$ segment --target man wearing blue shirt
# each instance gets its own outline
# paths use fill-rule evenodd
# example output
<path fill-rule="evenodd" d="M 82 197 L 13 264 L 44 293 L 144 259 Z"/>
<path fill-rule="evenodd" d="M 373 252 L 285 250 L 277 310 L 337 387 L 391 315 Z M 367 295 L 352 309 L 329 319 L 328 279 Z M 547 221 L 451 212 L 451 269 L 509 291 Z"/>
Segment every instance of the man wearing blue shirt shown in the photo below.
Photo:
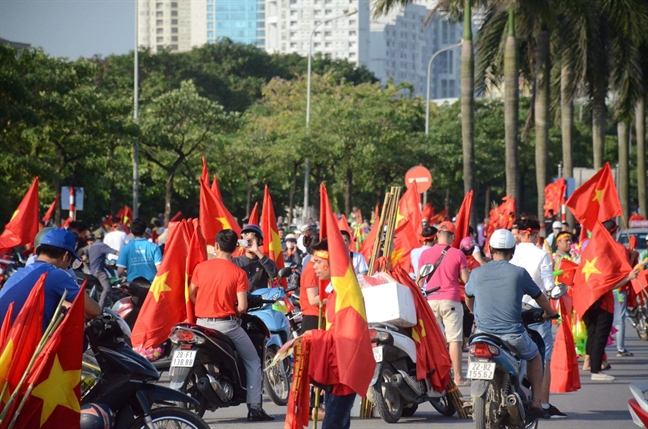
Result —
<path fill-rule="evenodd" d="M 145 278 L 152 283 L 157 273 L 157 271 L 162 261 L 162 255 L 159 247 L 143 237 L 147 227 L 147 223 L 143 220 L 138 218 L 133 220 L 130 226 L 131 231 L 135 238 L 122 248 L 117 261 L 118 273 L 121 277 L 127 270 L 127 280 L 130 282 L 139 277 Z"/>
<path fill-rule="evenodd" d="M 14 309 L 12 315 L 12 323 L 24 305 L 32 289 L 42 274 L 47 273 L 44 288 L 43 332 L 48 326 L 65 291 L 68 291 L 63 305 L 69 306 L 80 290 L 74 278 L 70 276 L 66 270 L 74 259 L 81 260 L 75 252 L 76 241 L 73 234 L 62 228 L 48 230 L 36 250 L 38 257 L 35 262 L 19 270 L 9 278 L 4 286 L 0 291 L 0 314 L 6 314 L 10 304 L 14 302 Z M 98 316 L 101 312 L 101 308 L 93 299 L 86 295 L 84 304 L 86 316 L 90 318 Z"/>

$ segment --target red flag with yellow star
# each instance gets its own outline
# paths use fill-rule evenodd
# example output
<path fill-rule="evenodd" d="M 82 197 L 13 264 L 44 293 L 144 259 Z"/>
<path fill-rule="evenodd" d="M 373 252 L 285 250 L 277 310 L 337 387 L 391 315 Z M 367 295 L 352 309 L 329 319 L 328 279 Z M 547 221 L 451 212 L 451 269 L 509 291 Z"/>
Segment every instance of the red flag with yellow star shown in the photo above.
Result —
<path fill-rule="evenodd" d="M 80 391 L 85 315 L 84 310 L 85 288 L 82 287 L 65 317 L 43 348 L 27 377 L 22 393 L 30 395 L 18 417 L 16 427 L 26 429 L 38 428 L 43 429 L 54 429 L 63 427 L 72 429 L 80 427 Z"/>
<path fill-rule="evenodd" d="M 187 252 L 186 265 L 185 288 L 185 294 L 187 317 L 187 322 L 196 324 L 196 319 L 194 309 L 194 305 L 190 299 L 190 287 L 192 274 L 196 266 L 207 259 L 206 247 L 205 240 L 200 229 L 197 219 L 193 219 L 193 231 Z"/>
<path fill-rule="evenodd" d="M 340 231 L 346 231 L 350 234 L 351 240 L 348 248 L 349 248 L 350 251 L 356 251 L 356 248 L 354 240 L 354 235 L 350 228 L 349 224 L 347 220 L 346 215 L 342 214 L 341 218 L 338 220 L 338 224 Z"/>
<path fill-rule="evenodd" d="M 410 254 L 413 249 L 419 247 L 419 239 L 422 233 L 422 222 L 420 208 L 420 195 L 417 190 L 415 181 L 408 184 L 408 188 L 399 201 L 396 224 L 396 228 L 394 234 L 394 249 L 391 256 L 392 266 L 400 265 L 408 272 L 412 272 Z"/>
<path fill-rule="evenodd" d="M 193 226 L 191 221 L 184 220 L 169 225 L 168 238 L 165 248 L 164 258 L 152 283 L 133 329 L 131 340 L 133 347 L 144 348 L 156 347 L 162 343 L 168 338 L 170 330 L 175 324 L 185 321 L 187 317 L 185 292 L 186 278 L 185 274 L 187 258 L 189 251 L 188 247 L 193 233 Z"/>
<path fill-rule="evenodd" d="M 560 178 L 549 184 L 545 188 L 545 192 L 544 217 L 549 218 L 552 216 L 550 210 L 552 211 L 554 216 L 561 212 L 561 207 L 565 201 L 565 193 L 567 189 L 567 185 L 564 178 Z"/>
<path fill-rule="evenodd" d="M 248 220 L 248 224 L 257 225 L 259 224 L 258 206 L 258 202 L 255 202 L 255 204 L 251 212 Z"/>
<path fill-rule="evenodd" d="M 2 326 L 0 329 L 0 344 L 2 347 L 6 343 L 8 336 L 12 323 L 12 319 L 14 304 L 13 302 L 9 304 Z"/>
<path fill-rule="evenodd" d="M 562 393 L 578 391 L 581 388 L 578 359 L 575 348 L 574 337 L 572 333 L 572 298 L 567 295 L 560 297 L 559 304 L 560 312 L 562 319 L 555 341 L 550 367 L 552 375 L 550 386 L 550 391 L 554 393 Z"/>
<path fill-rule="evenodd" d="M 36 177 L 10 220 L 5 226 L 4 230 L 0 236 L 0 250 L 10 249 L 14 247 L 32 243 L 38 231 L 39 209 L 38 188 L 39 182 L 38 177 Z"/>
<path fill-rule="evenodd" d="M 221 199 L 217 197 L 209 186 L 208 182 L 200 178 L 200 205 L 199 214 L 200 226 L 207 245 L 214 245 L 216 234 L 223 229 L 231 229 L 240 235 L 241 230 L 235 219 L 227 209 Z"/>
<path fill-rule="evenodd" d="M 471 189 L 465 196 L 456 218 L 455 226 L 456 230 L 455 237 L 451 246 L 458 249 L 461 241 L 463 238 L 467 237 L 469 233 L 470 219 L 473 202 L 473 192 Z"/>
<path fill-rule="evenodd" d="M 311 355 L 309 373 L 314 380 L 321 383 L 333 385 L 333 394 L 346 395 L 355 392 L 361 396 L 365 396 L 375 368 L 375 362 L 370 341 L 363 298 L 349 255 L 338 226 L 336 217 L 331 209 L 325 186 L 320 185 L 321 201 L 320 215 L 321 238 L 327 238 L 331 282 L 334 292 L 328 297 L 327 316 L 328 330 L 312 330 L 312 348 L 318 352 Z"/>
<path fill-rule="evenodd" d="M 264 254 L 274 261 L 278 269 L 284 268 L 283 251 L 280 238 L 278 234 L 278 228 L 273 205 L 267 184 L 265 185 L 260 227 L 263 233 L 264 239 L 264 243 L 262 247 Z"/>
<path fill-rule="evenodd" d="M 623 214 L 618 195 L 610 167 L 608 162 L 600 170 L 573 193 L 566 204 L 572 212 L 575 218 L 589 230 L 591 231 L 597 221 L 603 222 L 607 220 Z"/>
<path fill-rule="evenodd" d="M 575 273 L 573 294 L 574 308 L 581 318 L 590 306 L 606 293 L 611 291 L 615 285 L 619 283 L 632 270 L 622 246 L 614 241 L 610 234 L 600 222 L 596 222 L 592 230 L 591 238 L 582 253 L 580 263 Z"/>
<path fill-rule="evenodd" d="M 558 268 L 558 274 L 556 277 L 557 283 L 562 283 L 569 286 L 573 286 L 575 274 L 579 265 L 566 258 L 561 258 Z"/>
<path fill-rule="evenodd" d="M 380 220 L 378 214 L 371 228 L 369 233 L 362 244 L 361 243 L 360 252 L 364 257 L 367 262 L 371 259 L 371 255 L 378 236 L 379 231 L 380 227 Z M 380 238 L 377 239 L 380 241 Z"/>

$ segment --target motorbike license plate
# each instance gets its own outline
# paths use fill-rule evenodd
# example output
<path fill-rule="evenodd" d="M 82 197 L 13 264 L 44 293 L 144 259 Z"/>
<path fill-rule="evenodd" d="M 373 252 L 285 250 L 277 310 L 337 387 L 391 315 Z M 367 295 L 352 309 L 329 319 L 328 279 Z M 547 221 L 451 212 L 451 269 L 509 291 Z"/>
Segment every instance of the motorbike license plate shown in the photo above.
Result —
<path fill-rule="evenodd" d="M 384 346 L 376 346 L 378 347 L 373 347 L 373 352 L 374 358 L 376 362 L 382 362 L 383 358 L 383 352 Z"/>
<path fill-rule="evenodd" d="M 178 350 L 174 352 L 174 353 L 171 365 L 173 367 L 192 367 L 194 364 L 195 358 L 197 351 L 195 350 Z"/>
<path fill-rule="evenodd" d="M 494 377 L 496 363 L 492 362 L 470 362 L 468 367 L 467 378 L 471 379 L 492 380 Z"/>

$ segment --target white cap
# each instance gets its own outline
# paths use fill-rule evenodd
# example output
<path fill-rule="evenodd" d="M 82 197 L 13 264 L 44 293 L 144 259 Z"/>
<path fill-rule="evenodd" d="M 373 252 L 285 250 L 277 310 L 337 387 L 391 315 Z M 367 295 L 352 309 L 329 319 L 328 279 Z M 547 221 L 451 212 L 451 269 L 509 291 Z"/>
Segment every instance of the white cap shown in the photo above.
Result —
<path fill-rule="evenodd" d="M 306 232 L 310 227 L 310 225 L 308 224 L 304 224 L 299 227 L 299 228 L 301 232 Z"/>
<path fill-rule="evenodd" d="M 552 229 L 562 229 L 562 222 L 560 221 L 554 221 L 552 224 Z"/>
<path fill-rule="evenodd" d="M 512 233 L 508 230 L 504 229 L 497 229 L 491 236 L 489 242 L 490 247 L 494 249 L 502 250 L 511 249 L 515 247 L 515 240 Z"/>

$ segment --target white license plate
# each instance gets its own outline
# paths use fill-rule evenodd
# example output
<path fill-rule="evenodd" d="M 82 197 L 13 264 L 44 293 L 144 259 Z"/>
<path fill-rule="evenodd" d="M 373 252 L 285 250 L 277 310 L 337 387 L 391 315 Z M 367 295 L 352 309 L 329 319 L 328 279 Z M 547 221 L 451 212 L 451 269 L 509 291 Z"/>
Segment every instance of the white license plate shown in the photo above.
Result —
<path fill-rule="evenodd" d="M 471 379 L 492 380 L 494 377 L 496 363 L 492 362 L 470 362 L 468 367 L 467 378 Z"/>
<path fill-rule="evenodd" d="M 382 362 L 383 358 L 383 352 L 384 346 L 376 346 L 378 347 L 373 347 L 373 352 L 374 358 L 376 362 Z"/>
<path fill-rule="evenodd" d="M 174 353 L 171 365 L 173 367 L 192 367 L 194 364 L 195 358 L 197 351 L 195 350 L 178 350 L 174 352 Z"/>

